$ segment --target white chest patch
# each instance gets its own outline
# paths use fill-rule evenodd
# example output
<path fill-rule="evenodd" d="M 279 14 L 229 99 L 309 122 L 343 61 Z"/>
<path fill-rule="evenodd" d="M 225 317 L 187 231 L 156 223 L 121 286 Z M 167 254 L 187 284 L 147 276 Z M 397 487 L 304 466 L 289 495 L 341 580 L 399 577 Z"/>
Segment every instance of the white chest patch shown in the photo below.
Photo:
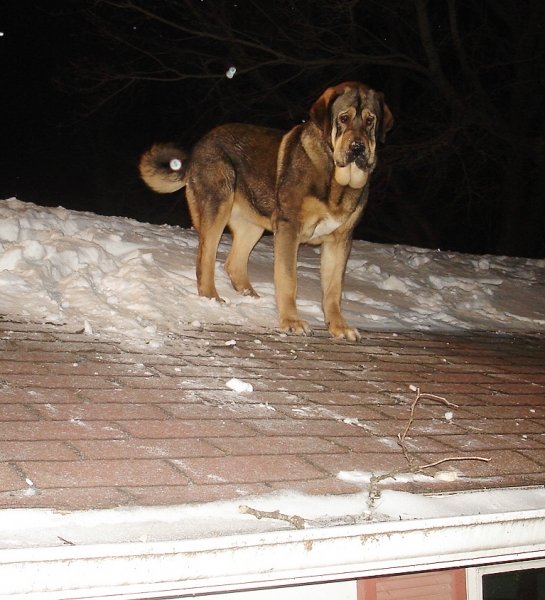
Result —
<path fill-rule="evenodd" d="M 335 219 L 329 214 L 325 219 L 321 220 L 316 226 L 312 235 L 309 239 L 309 242 L 321 237 L 329 234 L 336 230 L 343 223 Z"/>

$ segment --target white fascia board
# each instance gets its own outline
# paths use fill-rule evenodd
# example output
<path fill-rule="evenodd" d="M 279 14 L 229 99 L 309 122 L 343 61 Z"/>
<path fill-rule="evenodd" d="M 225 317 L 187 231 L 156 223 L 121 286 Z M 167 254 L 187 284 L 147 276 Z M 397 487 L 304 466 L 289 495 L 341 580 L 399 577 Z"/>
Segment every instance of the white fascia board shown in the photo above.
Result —
<path fill-rule="evenodd" d="M 500 514 L 375 523 L 293 531 L 280 531 L 174 542 L 104 544 L 0 551 L 0 599 L 23 597 L 27 600 L 94 598 L 156 598 L 214 592 L 352 579 L 370 576 L 545 557 L 545 509 Z"/>

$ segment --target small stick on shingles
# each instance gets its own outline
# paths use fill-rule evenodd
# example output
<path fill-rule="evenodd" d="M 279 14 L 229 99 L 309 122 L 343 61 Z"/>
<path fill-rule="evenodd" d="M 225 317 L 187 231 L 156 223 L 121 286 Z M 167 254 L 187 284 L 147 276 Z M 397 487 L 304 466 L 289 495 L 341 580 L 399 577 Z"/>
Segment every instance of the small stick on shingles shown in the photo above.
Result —
<path fill-rule="evenodd" d="M 484 457 L 474 456 L 456 456 L 442 459 L 428 464 L 419 466 L 417 472 L 420 472 L 425 469 L 433 467 L 446 462 L 453 461 L 465 461 L 469 460 L 487 462 L 489 462 L 493 459 Z"/>
<path fill-rule="evenodd" d="M 258 519 L 267 518 L 285 521 L 288 522 L 298 529 L 304 529 L 305 525 L 305 520 L 297 515 L 291 516 L 280 513 L 278 510 L 271 512 L 257 510 L 242 504 L 239 508 L 239 512 L 243 514 L 249 514 L 254 516 Z"/>
<path fill-rule="evenodd" d="M 63 537 L 59 536 L 57 536 L 59 540 L 60 540 L 65 544 L 70 546 L 74 546 L 76 545 L 75 543 L 65 539 Z"/>
<path fill-rule="evenodd" d="M 439 401 L 450 407 L 458 408 L 458 405 L 450 402 L 444 398 L 433 394 L 421 393 L 420 389 L 415 386 L 411 386 L 411 390 L 415 391 L 416 395 L 411 405 L 409 418 L 407 424 L 403 433 L 397 435 L 398 442 L 403 452 L 404 456 L 411 467 L 414 467 L 414 461 L 406 447 L 405 440 L 410 429 L 414 421 L 416 407 L 421 398 L 426 398 Z"/>

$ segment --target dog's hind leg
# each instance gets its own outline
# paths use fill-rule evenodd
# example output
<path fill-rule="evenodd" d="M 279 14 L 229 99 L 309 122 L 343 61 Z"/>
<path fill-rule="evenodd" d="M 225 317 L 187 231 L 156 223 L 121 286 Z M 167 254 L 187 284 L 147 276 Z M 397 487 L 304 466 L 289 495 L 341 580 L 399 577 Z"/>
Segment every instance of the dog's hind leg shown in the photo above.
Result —
<path fill-rule="evenodd" d="M 198 232 L 199 238 L 199 243 L 196 268 L 198 291 L 199 295 L 223 302 L 216 289 L 215 282 L 215 265 L 218 246 L 222 235 L 229 219 L 232 206 L 232 199 L 224 198 L 220 203 L 204 205 L 196 203 L 194 191 L 188 187 L 186 193 L 191 212 L 194 225 Z"/>
<path fill-rule="evenodd" d="M 255 291 L 249 281 L 248 276 L 248 261 L 250 253 L 264 232 L 263 228 L 242 218 L 237 213 L 236 204 L 228 224 L 233 236 L 232 246 L 225 264 L 225 269 L 229 276 L 234 287 L 239 293 L 257 298 L 259 296 Z"/>

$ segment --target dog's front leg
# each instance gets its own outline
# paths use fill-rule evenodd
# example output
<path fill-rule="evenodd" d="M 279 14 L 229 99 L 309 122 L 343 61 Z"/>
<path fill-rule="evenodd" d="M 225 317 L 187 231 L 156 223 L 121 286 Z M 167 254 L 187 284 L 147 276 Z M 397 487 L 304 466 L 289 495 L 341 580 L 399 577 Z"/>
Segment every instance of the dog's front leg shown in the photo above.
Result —
<path fill-rule="evenodd" d="M 296 305 L 297 289 L 297 256 L 300 243 L 298 230 L 290 222 L 279 220 L 276 225 L 274 236 L 274 277 L 276 301 L 280 325 L 283 331 L 300 335 L 312 335 L 312 331 L 307 322 L 299 318 Z"/>
<path fill-rule="evenodd" d="M 361 336 L 358 330 L 347 325 L 341 313 L 341 299 L 345 270 L 351 247 L 351 236 L 337 236 L 331 241 L 326 241 L 322 244 L 321 261 L 321 278 L 323 297 L 323 308 L 326 322 L 330 333 L 337 338 L 344 338 L 351 341 L 359 341 Z"/>

